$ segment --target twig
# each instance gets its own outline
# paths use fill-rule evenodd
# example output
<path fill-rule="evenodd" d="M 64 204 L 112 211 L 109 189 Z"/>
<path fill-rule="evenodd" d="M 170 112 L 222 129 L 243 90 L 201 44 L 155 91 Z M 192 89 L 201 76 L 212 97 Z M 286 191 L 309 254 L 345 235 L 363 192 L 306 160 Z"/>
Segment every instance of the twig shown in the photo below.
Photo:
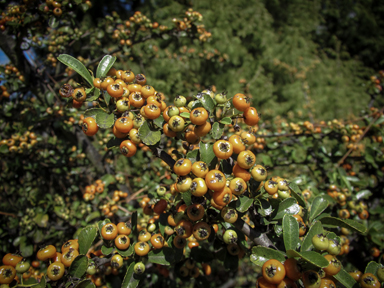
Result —
<path fill-rule="evenodd" d="M 99 240 L 97 243 L 90 247 L 86 254 L 86 256 L 89 256 L 92 251 L 94 251 L 95 248 L 99 246 L 103 243 L 103 240 Z"/>
<path fill-rule="evenodd" d="M 55 91 L 53 89 L 48 83 L 47 85 L 48 89 L 52 92 L 57 100 L 60 101 L 60 99 L 57 95 Z M 52 80 L 54 81 L 53 78 Z M 56 81 L 55 83 L 57 83 Z"/>
<path fill-rule="evenodd" d="M 89 34 L 90 36 L 90 32 L 89 31 L 83 34 L 82 35 L 80 38 L 84 38 L 88 36 Z M 72 46 L 78 39 L 73 39 L 68 45 L 68 46 Z"/>
<path fill-rule="evenodd" d="M 126 213 L 126 214 L 130 214 L 132 213 L 123 207 L 119 205 L 117 205 L 119 209 Z"/>
<path fill-rule="evenodd" d="M 14 214 L 0 211 L 0 215 L 10 216 L 14 218 L 16 218 L 18 217 Z"/>
<path fill-rule="evenodd" d="M 139 190 L 133 194 L 128 197 L 125 201 L 127 203 L 128 203 L 132 200 L 135 199 L 136 196 L 144 191 L 148 189 L 148 186 L 145 186 L 145 187 Z"/>

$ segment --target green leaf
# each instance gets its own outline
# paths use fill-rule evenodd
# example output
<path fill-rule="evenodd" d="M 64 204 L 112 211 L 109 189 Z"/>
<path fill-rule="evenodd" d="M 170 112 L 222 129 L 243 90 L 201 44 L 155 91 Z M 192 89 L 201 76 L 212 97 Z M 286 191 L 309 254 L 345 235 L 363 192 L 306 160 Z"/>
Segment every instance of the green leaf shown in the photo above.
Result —
<path fill-rule="evenodd" d="M 87 96 L 87 97 L 85 101 L 88 102 L 94 101 L 98 99 L 100 95 L 100 89 L 93 87 L 94 88 L 89 88 L 91 89 L 89 93 L 90 93 L 94 92 L 93 93 L 92 97 L 91 95 Z M 87 95 L 88 95 L 87 89 L 88 90 L 87 88 L 86 91 Z"/>
<path fill-rule="evenodd" d="M 42 228 L 43 228 L 47 227 L 49 219 L 49 218 L 48 214 L 46 214 L 38 213 L 34 218 L 34 220 L 37 225 L 38 226 Z"/>
<path fill-rule="evenodd" d="M 319 219 L 322 223 L 324 225 L 329 225 L 342 227 L 350 229 L 356 231 L 360 233 L 364 233 L 367 229 L 368 228 L 364 225 L 356 221 L 348 219 L 342 219 L 344 220 L 337 218 L 328 216 L 320 219 Z"/>
<path fill-rule="evenodd" d="M 85 89 L 85 91 L 88 97 L 88 94 L 92 93 L 96 90 L 94 89 L 98 89 L 99 88 L 92 87 Z M 89 98 L 86 99 L 89 101 Z"/>
<path fill-rule="evenodd" d="M 96 77 L 98 78 L 105 77 L 110 69 L 111 69 L 116 60 L 116 57 L 109 55 L 105 55 L 99 63 L 96 72 Z"/>
<path fill-rule="evenodd" d="M 24 18 L 23 25 L 29 24 L 27 23 L 31 22 L 32 18 L 33 17 L 27 16 Z"/>
<path fill-rule="evenodd" d="M 316 197 L 315 197 L 312 203 L 309 217 L 309 221 L 311 222 L 327 208 L 329 204 L 327 200 L 325 199 L 320 195 Z"/>
<path fill-rule="evenodd" d="M 147 145 L 154 145 L 158 143 L 160 141 L 161 137 L 161 132 L 157 130 L 154 130 L 149 127 L 148 121 L 145 121 L 141 127 L 139 129 L 139 136 L 143 143 Z"/>
<path fill-rule="evenodd" d="M 346 179 L 351 182 L 358 182 L 361 180 L 357 177 L 353 176 L 346 176 Z"/>
<path fill-rule="evenodd" d="M 153 120 L 153 123 L 158 127 L 162 129 L 163 127 L 164 122 L 165 122 L 163 117 L 161 114 L 159 117 Z"/>
<path fill-rule="evenodd" d="M 73 29 L 69 26 L 62 26 L 64 27 L 60 27 L 58 30 L 59 32 L 63 32 L 68 34 L 72 34 L 74 33 Z"/>
<path fill-rule="evenodd" d="M 106 188 L 109 184 L 116 182 L 115 181 L 115 177 L 113 175 L 109 174 L 106 174 L 104 175 L 100 178 L 104 184 Z"/>
<path fill-rule="evenodd" d="M 188 118 L 190 118 L 190 113 L 186 112 L 182 112 L 182 114 L 181 112 L 179 116 L 186 118 L 190 119 Z"/>
<path fill-rule="evenodd" d="M 84 118 L 91 117 L 95 119 L 96 119 L 97 115 L 100 114 L 106 114 L 106 113 L 103 109 L 99 108 L 90 108 L 92 109 L 87 109 L 84 113 Z"/>
<path fill-rule="evenodd" d="M 158 223 L 161 234 L 164 235 L 165 227 L 168 226 L 167 218 L 169 214 L 167 213 L 162 213 L 160 216 Z"/>
<path fill-rule="evenodd" d="M 92 281 L 88 279 L 84 280 L 78 283 L 74 288 L 94 288 L 96 287 L 94 283 L 92 283 Z"/>
<path fill-rule="evenodd" d="M 379 117 L 375 123 L 375 125 L 379 125 L 384 122 L 384 117 L 382 116 L 380 117 Z"/>
<path fill-rule="evenodd" d="M 354 279 L 350 274 L 343 269 L 341 269 L 337 274 L 333 276 L 336 280 L 340 282 L 344 287 L 349 288 L 359 288 L 360 286 Z"/>
<path fill-rule="evenodd" d="M 22 242 L 20 245 L 20 251 L 23 256 L 24 257 L 28 257 L 32 256 L 33 252 L 33 245 L 31 244 L 27 244 L 26 242 Z"/>
<path fill-rule="evenodd" d="M 39 243 L 43 241 L 44 240 L 44 236 L 45 236 L 42 231 L 41 229 L 35 229 L 35 232 L 33 236 L 33 242 L 35 243 Z"/>
<path fill-rule="evenodd" d="M 210 96 L 206 94 L 202 94 L 202 97 L 198 99 L 202 104 L 205 109 L 209 112 L 211 113 L 213 110 L 215 106 L 215 104 L 213 100 Z"/>
<path fill-rule="evenodd" d="M 42 277 L 39 284 L 31 286 L 29 287 L 38 288 L 45 288 L 46 286 L 46 278 L 44 277 Z"/>
<path fill-rule="evenodd" d="M 3 109 L 4 109 L 4 113 L 10 112 L 13 108 L 14 106 L 12 102 L 8 103 L 5 103 Z"/>
<path fill-rule="evenodd" d="M 148 253 L 148 261 L 152 263 L 155 263 L 163 265 L 171 265 L 174 261 L 174 252 L 172 248 L 168 247 L 164 247 L 161 249 L 157 250 L 153 250 Z"/>
<path fill-rule="evenodd" d="M 82 11 L 85 12 L 91 7 L 85 3 L 82 3 L 79 5 Z"/>
<path fill-rule="evenodd" d="M 68 271 L 70 275 L 77 278 L 81 278 L 85 274 L 88 267 L 88 258 L 84 255 L 78 255 L 74 260 L 71 265 Z"/>
<path fill-rule="evenodd" d="M 378 169 L 378 166 L 375 160 L 374 153 L 373 149 L 368 149 L 369 148 L 371 147 L 367 147 L 367 148 L 365 151 L 365 156 L 364 154 L 366 162 L 370 163 L 374 168 Z M 341 169 L 340 167 L 339 169 Z"/>
<path fill-rule="evenodd" d="M 329 263 L 327 259 L 326 259 L 320 254 L 314 251 L 310 251 L 298 252 L 294 250 L 287 250 L 287 255 L 290 257 L 300 257 L 304 260 L 318 267 L 323 268 L 327 267 Z"/>
<path fill-rule="evenodd" d="M 132 255 L 133 255 L 134 251 L 134 245 L 132 245 L 134 244 L 130 245 L 128 249 L 124 250 L 121 250 L 116 248 L 117 252 L 122 256 L 124 257 L 128 257 Z"/>
<path fill-rule="evenodd" d="M 199 151 L 200 150 L 197 149 L 193 150 L 187 153 L 186 158 L 187 158 L 193 163 L 197 161 L 199 155 Z"/>
<path fill-rule="evenodd" d="M 210 133 L 211 136 L 215 139 L 220 139 L 224 131 L 225 125 L 217 122 L 215 122 L 212 126 Z"/>
<path fill-rule="evenodd" d="M 86 219 L 84 220 L 87 222 L 89 222 L 95 219 L 100 217 L 100 213 L 97 209 L 97 211 L 94 211 L 87 215 Z"/>
<path fill-rule="evenodd" d="M 127 138 L 122 138 L 112 137 L 112 139 L 111 137 L 107 143 L 107 148 L 110 149 L 114 148 L 115 147 L 119 147 L 122 141 L 123 142 Z"/>
<path fill-rule="evenodd" d="M 304 208 L 306 207 L 306 203 L 302 195 L 302 193 L 300 189 L 296 184 L 291 182 L 289 185 L 290 191 L 291 189 L 291 194 L 298 202 L 298 204 Z"/>
<path fill-rule="evenodd" d="M 134 272 L 134 268 L 135 262 L 132 262 L 128 268 L 122 283 L 121 287 L 124 288 L 134 288 L 138 286 L 140 281 L 140 279 Z"/>
<path fill-rule="evenodd" d="M 281 262 L 285 261 L 285 257 L 284 256 L 280 251 L 273 249 L 260 246 L 257 246 L 252 248 L 252 253 L 250 256 L 251 263 L 252 262 L 258 266 L 262 266 L 265 262 L 271 259 L 275 259 Z"/>
<path fill-rule="evenodd" d="M 274 227 L 274 231 L 279 238 L 281 236 L 283 232 L 282 225 L 275 224 Z"/>
<path fill-rule="evenodd" d="M 106 129 L 112 127 L 115 121 L 115 116 L 112 112 L 111 114 L 106 113 L 103 111 L 102 113 L 98 113 L 96 116 L 96 122 L 99 127 L 103 129 Z"/>
<path fill-rule="evenodd" d="M 19 236 L 14 239 L 12 244 L 14 245 L 12 246 L 18 246 L 22 244 L 20 243 L 25 243 L 25 242 L 27 238 L 26 236 Z"/>
<path fill-rule="evenodd" d="M 48 25 L 52 28 L 57 28 L 59 24 L 59 21 L 57 21 L 56 17 L 52 16 L 53 17 L 50 17 L 48 21 Z"/>
<path fill-rule="evenodd" d="M 187 206 L 191 205 L 192 204 L 192 200 L 191 199 L 192 195 L 190 191 L 186 191 L 188 192 L 181 193 L 181 196 Z"/>
<path fill-rule="evenodd" d="M 101 250 L 102 254 L 105 255 L 110 255 L 113 251 L 114 247 L 108 247 L 104 245 L 102 245 Z"/>
<path fill-rule="evenodd" d="M 283 218 L 285 214 L 286 215 L 294 215 L 298 213 L 299 213 L 300 209 L 299 205 L 295 202 L 297 202 L 296 199 L 291 197 L 292 198 L 288 198 L 279 203 L 278 209 L 274 211 L 275 216 L 272 215 L 272 220 L 278 220 Z"/>
<path fill-rule="evenodd" d="M 381 248 L 383 247 L 384 239 L 384 233 L 369 233 L 371 234 L 371 238 L 372 242 L 373 242 L 378 245 L 382 247 Z"/>
<path fill-rule="evenodd" d="M 222 125 L 223 124 L 228 125 L 232 123 L 232 119 L 230 117 L 226 117 L 222 119 L 219 121 Z"/>
<path fill-rule="evenodd" d="M 110 100 L 112 98 L 107 91 L 103 91 L 102 94 L 106 105 L 109 106 Z"/>
<path fill-rule="evenodd" d="M 46 93 L 45 97 L 48 104 L 49 105 L 53 105 L 55 97 L 55 94 L 49 91 L 50 92 Z"/>
<path fill-rule="evenodd" d="M 204 143 L 200 142 L 199 146 L 200 148 L 200 152 L 201 158 L 200 160 L 204 162 L 205 162 L 208 166 L 211 162 L 215 157 L 215 155 L 213 151 L 213 145 L 208 143 Z"/>
<path fill-rule="evenodd" d="M 80 61 L 73 57 L 69 55 L 65 54 L 60 54 L 57 59 L 61 62 L 75 71 L 81 76 L 93 87 L 93 82 L 92 77 L 88 70 L 87 69 Z"/>
<path fill-rule="evenodd" d="M 322 194 L 321 196 L 331 204 L 335 204 L 337 201 L 333 198 L 330 196 L 326 194 Z"/>
<path fill-rule="evenodd" d="M 79 253 L 82 254 L 86 254 L 91 246 L 96 237 L 97 233 L 97 230 L 95 226 L 88 226 L 84 228 L 83 228 L 80 233 L 78 238 L 79 246 Z"/>
<path fill-rule="evenodd" d="M 184 212 L 177 212 L 174 216 L 175 223 L 177 223 L 184 218 L 184 214 L 185 216 Z"/>
<path fill-rule="evenodd" d="M 347 180 L 347 175 L 345 171 L 345 170 L 340 167 L 338 167 L 338 171 L 341 179 L 347 187 L 350 192 L 352 192 L 352 187 L 348 179 Z"/>
<path fill-rule="evenodd" d="M 242 213 L 246 212 L 252 204 L 253 203 L 253 199 L 245 196 L 239 196 L 237 201 L 230 203 L 232 204 L 231 206 L 231 207 L 236 206 L 234 207 L 238 212 Z"/>
<path fill-rule="evenodd" d="M 377 275 L 377 271 L 379 267 L 380 269 L 381 265 L 376 262 L 372 261 L 370 262 L 369 262 L 365 269 L 365 272 L 363 273 L 371 273 L 375 275 L 376 277 Z"/>
<path fill-rule="evenodd" d="M 337 241 L 339 243 L 341 243 L 341 241 L 340 237 L 333 232 L 331 232 L 326 235 L 327 239 L 333 239 Z"/>
<path fill-rule="evenodd" d="M 370 191 L 366 189 L 364 190 L 362 190 L 357 193 L 356 193 L 355 197 L 356 195 L 356 199 L 360 200 L 361 199 L 367 199 L 374 194 Z"/>
<path fill-rule="evenodd" d="M 258 199 L 255 201 L 255 205 L 257 205 L 257 212 L 261 214 L 264 217 L 272 214 L 273 210 L 273 209 L 270 202 L 265 199 Z"/>
<path fill-rule="evenodd" d="M 39 286 L 38 282 L 39 283 L 35 278 L 31 277 L 26 280 L 24 278 L 23 284 L 26 285 L 32 285 L 30 286 L 28 287 L 35 287 Z"/>
<path fill-rule="evenodd" d="M 0 148 L 0 153 L 5 154 L 7 154 L 9 151 L 9 149 L 7 145 L 1 145 Z"/>
<path fill-rule="evenodd" d="M 200 100 L 197 100 L 193 101 L 193 106 L 192 104 L 191 110 L 192 110 L 199 107 L 203 107 L 202 102 Z"/>
<path fill-rule="evenodd" d="M 318 222 L 314 222 L 310 227 L 308 232 L 307 233 L 301 246 L 301 251 L 308 251 L 313 249 L 312 239 L 315 235 L 323 233 L 323 228 L 321 224 L 321 222 L 317 221 Z"/>
<path fill-rule="evenodd" d="M 285 215 L 283 218 L 283 238 L 286 251 L 287 250 L 296 250 L 297 246 L 299 242 L 299 225 L 295 218 L 293 216 L 289 215 Z"/>

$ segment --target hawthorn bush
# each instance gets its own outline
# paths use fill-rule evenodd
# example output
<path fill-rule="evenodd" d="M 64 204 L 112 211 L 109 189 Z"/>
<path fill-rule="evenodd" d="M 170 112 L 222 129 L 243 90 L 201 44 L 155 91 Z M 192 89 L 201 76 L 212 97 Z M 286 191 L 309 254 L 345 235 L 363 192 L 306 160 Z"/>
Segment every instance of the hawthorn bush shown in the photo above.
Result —
<path fill-rule="evenodd" d="M 0 228 L 2 265 L 0 269 L 0 287 L 148 287 L 210 287 L 239 285 L 249 287 L 379 287 L 384 280 L 383 254 L 383 197 L 384 156 L 383 138 L 384 108 L 375 108 L 376 100 L 381 98 L 383 71 L 367 80 L 365 87 L 370 102 L 360 109 L 360 115 L 347 119 L 315 120 L 293 113 L 264 120 L 255 98 L 249 93 L 247 81 L 239 79 L 240 91 L 227 91 L 225 87 L 189 84 L 190 93 L 182 95 L 170 88 L 171 96 L 161 92 L 165 82 L 144 72 L 156 58 L 177 66 L 200 53 L 215 65 L 224 65 L 229 56 L 217 51 L 211 55 L 203 48 L 212 35 L 201 23 L 203 15 L 191 8 L 164 24 L 153 21 L 139 11 L 128 16 L 115 13 L 100 19 L 92 29 L 83 24 L 93 3 L 89 1 L 23 1 L 21 5 L 9 4 L 3 13 L 1 21 L 2 47 L 13 63 L 2 66 L 1 123 L 1 193 L 0 214 L 3 220 Z M 173 57 L 171 46 L 189 42 L 192 47 L 185 57 Z M 43 57 L 25 57 L 23 50 Z M 183 77 L 169 67 L 170 76 Z M 275 65 L 291 69 L 280 61 Z M 45 59 L 43 66 L 35 59 Z"/>

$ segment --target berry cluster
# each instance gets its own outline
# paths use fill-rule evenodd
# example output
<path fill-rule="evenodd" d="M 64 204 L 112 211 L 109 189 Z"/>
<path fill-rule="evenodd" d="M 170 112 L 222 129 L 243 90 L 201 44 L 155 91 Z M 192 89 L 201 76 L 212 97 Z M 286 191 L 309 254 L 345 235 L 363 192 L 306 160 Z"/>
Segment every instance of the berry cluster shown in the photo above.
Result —
<path fill-rule="evenodd" d="M 8 146 L 9 152 L 13 153 L 17 153 L 21 154 L 26 152 L 30 153 L 30 150 L 38 143 L 38 139 L 37 135 L 33 132 L 27 131 L 21 135 L 19 134 L 13 134 L 10 138 L 6 139 L 2 139 L 0 142 L 0 145 L 4 145 Z"/>

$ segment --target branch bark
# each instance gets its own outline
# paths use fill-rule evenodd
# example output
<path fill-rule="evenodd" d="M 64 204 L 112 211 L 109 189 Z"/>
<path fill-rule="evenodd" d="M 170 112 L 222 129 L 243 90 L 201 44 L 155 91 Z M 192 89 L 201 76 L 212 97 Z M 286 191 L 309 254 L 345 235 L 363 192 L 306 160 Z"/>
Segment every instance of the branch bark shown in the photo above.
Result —
<path fill-rule="evenodd" d="M 234 223 L 233 223 L 236 228 L 244 233 L 254 244 L 265 247 L 277 249 L 275 246 L 265 233 L 260 233 L 253 229 L 241 219 L 236 219 L 238 220 Z"/>

